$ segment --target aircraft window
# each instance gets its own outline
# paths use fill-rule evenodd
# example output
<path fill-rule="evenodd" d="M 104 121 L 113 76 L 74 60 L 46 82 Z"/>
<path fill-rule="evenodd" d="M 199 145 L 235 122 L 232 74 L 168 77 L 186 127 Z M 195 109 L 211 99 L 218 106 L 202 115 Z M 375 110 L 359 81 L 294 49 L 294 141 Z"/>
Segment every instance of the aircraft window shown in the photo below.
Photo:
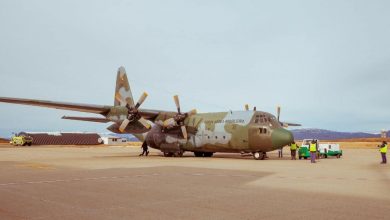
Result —
<path fill-rule="evenodd" d="M 265 134 L 267 133 L 267 129 L 265 128 L 263 129 Z"/>
<path fill-rule="evenodd" d="M 260 128 L 259 129 L 260 134 L 262 134 L 263 130 L 264 129 Z"/>
<path fill-rule="evenodd" d="M 262 123 L 264 123 L 264 119 L 262 117 L 260 121 Z"/>
<path fill-rule="evenodd" d="M 216 139 L 219 137 L 215 136 L 215 140 Z"/>
<path fill-rule="evenodd" d="M 223 139 L 226 139 L 225 135 L 224 137 L 223 135 Z"/>
<path fill-rule="evenodd" d="M 259 119 L 255 119 L 255 123 L 259 123 Z"/>
<path fill-rule="evenodd" d="M 208 139 L 210 139 L 210 136 L 208 136 Z"/>

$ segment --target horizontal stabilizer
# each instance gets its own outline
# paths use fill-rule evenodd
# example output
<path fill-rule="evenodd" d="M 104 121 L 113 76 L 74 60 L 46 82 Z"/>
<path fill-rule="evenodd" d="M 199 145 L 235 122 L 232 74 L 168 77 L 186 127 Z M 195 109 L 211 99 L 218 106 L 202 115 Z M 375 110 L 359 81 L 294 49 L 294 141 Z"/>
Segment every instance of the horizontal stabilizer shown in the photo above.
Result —
<path fill-rule="evenodd" d="M 295 123 L 283 122 L 279 122 L 281 123 L 283 127 L 296 126 L 301 126 L 303 125 Z"/>
<path fill-rule="evenodd" d="M 91 122 L 106 123 L 111 121 L 105 118 L 86 117 L 77 117 L 67 116 L 63 116 L 62 119 L 72 120 L 85 121 Z"/>

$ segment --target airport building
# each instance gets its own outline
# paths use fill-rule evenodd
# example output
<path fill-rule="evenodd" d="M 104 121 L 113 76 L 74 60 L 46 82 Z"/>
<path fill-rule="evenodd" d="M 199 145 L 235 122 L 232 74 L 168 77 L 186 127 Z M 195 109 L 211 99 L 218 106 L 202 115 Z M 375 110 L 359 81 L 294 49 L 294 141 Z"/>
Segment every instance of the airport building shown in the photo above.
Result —
<path fill-rule="evenodd" d="M 117 137 L 113 136 L 102 136 L 101 138 L 104 144 L 107 145 L 126 145 L 128 141 L 127 140 L 126 138 Z"/>
<path fill-rule="evenodd" d="M 96 133 L 89 133 L 77 132 L 71 133 L 63 132 L 65 133 L 59 132 L 22 132 L 18 135 L 20 135 L 24 134 L 32 137 L 33 139 L 33 145 L 98 145 L 103 143 L 103 141 L 100 135 Z"/>

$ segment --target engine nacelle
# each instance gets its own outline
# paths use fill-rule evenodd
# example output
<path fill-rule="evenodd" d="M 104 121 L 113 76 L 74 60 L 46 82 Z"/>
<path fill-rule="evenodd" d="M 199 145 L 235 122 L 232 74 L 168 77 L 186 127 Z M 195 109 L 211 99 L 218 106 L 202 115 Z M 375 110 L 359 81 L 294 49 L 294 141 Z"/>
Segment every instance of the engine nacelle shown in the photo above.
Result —
<path fill-rule="evenodd" d="M 164 131 L 164 129 L 159 125 L 155 125 L 148 133 L 146 136 L 146 143 L 151 147 L 157 149 L 159 149 L 164 152 L 174 152 L 181 151 L 183 146 L 186 142 L 182 137 L 180 128 L 171 129 L 168 131 Z"/>

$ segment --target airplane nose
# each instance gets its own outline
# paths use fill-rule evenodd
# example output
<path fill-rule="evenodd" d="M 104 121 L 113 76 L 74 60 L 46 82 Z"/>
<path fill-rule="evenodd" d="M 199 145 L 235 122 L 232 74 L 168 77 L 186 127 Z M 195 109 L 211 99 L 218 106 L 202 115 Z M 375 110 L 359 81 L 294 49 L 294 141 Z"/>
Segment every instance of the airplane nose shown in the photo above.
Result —
<path fill-rule="evenodd" d="M 272 144 L 275 148 L 279 148 L 287 145 L 293 142 L 294 140 L 293 134 L 289 131 L 283 128 L 278 128 L 272 132 L 271 138 L 272 140 Z"/>

